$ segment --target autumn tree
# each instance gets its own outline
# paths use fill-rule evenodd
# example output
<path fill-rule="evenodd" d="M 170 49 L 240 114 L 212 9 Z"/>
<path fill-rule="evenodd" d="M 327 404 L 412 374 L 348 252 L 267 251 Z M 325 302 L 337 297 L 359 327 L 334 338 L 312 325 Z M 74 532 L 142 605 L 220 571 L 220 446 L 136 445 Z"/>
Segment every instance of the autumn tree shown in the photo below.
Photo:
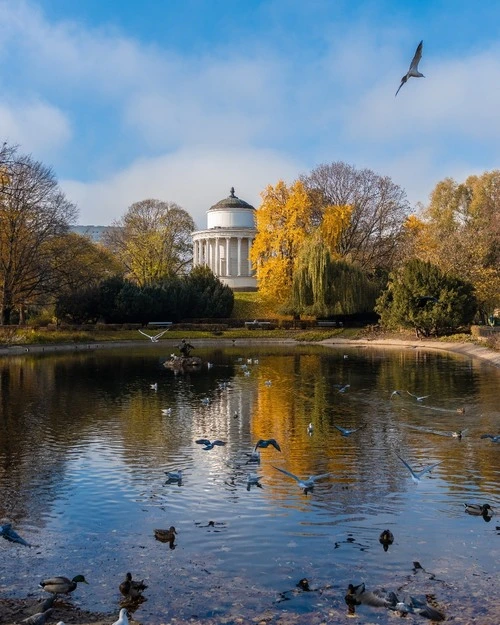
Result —
<path fill-rule="evenodd" d="M 448 178 L 438 183 L 431 195 L 429 205 L 408 224 L 408 252 L 421 259 L 431 262 L 440 268 L 443 272 L 458 275 L 473 284 L 476 298 L 484 320 L 496 307 L 500 306 L 500 169 L 480 175 L 468 177 L 464 183 L 459 184 L 455 180 Z"/>
<path fill-rule="evenodd" d="M 418 259 L 412 259 L 390 274 L 388 285 L 377 301 L 376 310 L 380 316 L 380 324 L 388 328 L 414 328 L 417 336 L 439 335 L 448 332 L 453 332 L 461 326 L 470 324 L 477 310 L 477 306 L 473 291 L 473 285 L 456 277 L 444 273 L 436 266 L 429 262 L 425 262 Z"/>
<path fill-rule="evenodd" d="M 298 254 L 304 242 L 313 229 L 313 208 L 312 203 L 303 183 L 298 180 L 288 187 L 283 181 L 279 181 L 275 186 L 269 185 L 261 195 L 262 203 L 256 213 L 256 235 L 250 251 L 250 258 L 255 269 L 260 293 L 263 298 L 274 302 L 281 308 L 286 307 L 291 300 L 293 279 Z"/>
<path fill-rule="evenodd" d="M 381 176 L 368 169 L 359 170 L 340 161 L 329 164 L 323 164 L 314 169 L 310 174 L 302 176 L 301 180 L 313 200 L 314 208 L 314 222 L 321 223 L 325 216 L 325 209 L 330 206 L 348 206 L 352 208 L 348 225 L 342 229 L 341 235 L 338 239 L 335 252 L 342 258 L 359 266 L 362 271 L 373 273 L 389 270 L 393 267 L 401 237 L 403 223 L 408 212 L 408 205 L 405 192 L 388 177 Z"/>
<path fill-rule="evenodd" d="M 195 227 L 192 217 L 177 204 L 153 199 L 148 199 L 132 204 L 123 218 L 113 223 L 111 229 L 105 234 L 105 242 L 114 252 L 123 265 L 128 277 L 142 287 L 157 282 L 170 275 L 179 275 L 185 271 L 192 259 L 192 249 L 191 234 Z"/>
<path fill-rule="evenodd" d="M 12 150 L 4 170 L 0 192 L 0 296 L 1 324 L 10 324 L 12 311 L 16 308 L 21 309 L 53 288 L 55 277 L 53 271 L 52 245 L 55 239 L 66 234 L 70 224 L 76 216 L 76 208 L 65 197 L 59 188 L 52 170 L 28 156 L 19 156 L 16 150 Z"/>

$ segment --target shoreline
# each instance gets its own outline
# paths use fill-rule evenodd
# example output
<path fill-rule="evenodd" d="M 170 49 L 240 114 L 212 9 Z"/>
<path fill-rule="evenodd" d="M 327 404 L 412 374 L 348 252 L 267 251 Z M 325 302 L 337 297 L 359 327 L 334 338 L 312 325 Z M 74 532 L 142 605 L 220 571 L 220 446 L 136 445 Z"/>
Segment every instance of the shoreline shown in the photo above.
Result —
<path fill-rule="evenodd" d="M 416 340 L 392 338 L 354 339 L 338 337 L 334 337 L 318 341 L 298 341 L 293 338 L 245 338 L 231 339 L 218 337 L 213 339 L 209 338 L 191 339 L 197 346 L 206 346 L 215 343 L 225 346 L 232 346 L 237 342 L 238 346 L 259 343 L 263 344 L 314 345 L 331 346 L 370 347 L 400 349 L 404 348 L 446 352 L 479 359 L 500 368 L 500 352 L 470 342 L 449 342 L 433 340 Z M 87 343 L 56 343 L 25 345 L 0 345 L 0 357 L 19 356 L 31 354 L 66 352 L 86 352 L 105 349 L 132 347 L 156 348 L 162 344 L 176 346 L 179 341 L 171 339 L 165 339 L 156 343 L 147 343 L 141 340 L 95 341 Z"/>

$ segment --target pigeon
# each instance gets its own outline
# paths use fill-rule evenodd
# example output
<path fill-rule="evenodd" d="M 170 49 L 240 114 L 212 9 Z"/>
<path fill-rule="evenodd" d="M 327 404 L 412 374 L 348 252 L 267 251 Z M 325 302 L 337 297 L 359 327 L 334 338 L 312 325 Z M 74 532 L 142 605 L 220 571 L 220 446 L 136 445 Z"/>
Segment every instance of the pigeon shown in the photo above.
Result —
<path fill-rule="evenodd" d="M 20 622 L 26 625 L 45 625 L 47 620 L 53 612 L 53 608 L 50 608 L 45 611 L 40 613 L 35 614 L 23 620 Z"/>
<path fill-rule="evenodd" d="M 12 526 L 9 522 L 8 524 L 0 525 L 0 536 L 11 542 L 14 542 L 23 545 L 31 547 L 31 544 L 26 541 L 16 532 L 12 529 Z"/>
<path fill-rule="evenodd" d="M 418 65 L 422 57 L 423 39 L 417 47 L 415 54 L 412 60 L 408 71 L 406 75 L 401 79 L 401 83 L 395 95 L 396 96 L 401 88 L 407 81 L 411 77 L 423 77 L 425 76 L 418 71 Z"/>
<path fill-rule="evenodd" d="M 274 439 L 259 439 L 256 444 L 254 450 L 256 450 L 259 448 L 266 448 L 270 445 L 271 445 L 276 449 L 281 452 L 281 448 L 277 441 Z"/>

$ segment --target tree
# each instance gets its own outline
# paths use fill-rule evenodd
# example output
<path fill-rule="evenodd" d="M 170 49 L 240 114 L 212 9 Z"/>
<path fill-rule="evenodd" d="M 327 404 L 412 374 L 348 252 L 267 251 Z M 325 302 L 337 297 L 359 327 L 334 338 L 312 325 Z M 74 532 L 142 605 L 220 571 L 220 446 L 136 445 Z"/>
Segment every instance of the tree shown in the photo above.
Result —
<path fill-rule="evenodd" d="M 17 156 L 15 149 L 10 155 L 0 190 L 0 293 L 1 324 L 10 324 L 13 308 L 21 309 L 53 288 L 55 278 L 52 269 L 52 250 L 51 245 L 56 238 L 66 234 L 69 225 L 76 215 L 76 207 L 68 201 L 60 190 L 52 170 L 27 156 Z"/>
<path fill-rule="evenodd" d="M 154 199 L 148 199 L 131 205 L 123 218 L 113 223 L 113 228 L 106 233 L 105 242 L 114 252 L 124 266 L 127 276 L 141 287 L 157 282 L 170 275 L 178 275 L 184 272 L 192 259 L 192 249 L 191 234 L 195 227 L 193 219 L 184 209 L 172 202 L 166 202 Z"/>
<path fill-rule="evenodd" d="M 323 220 L 326 206 L 348 206 L 352 207 L 349 223 L 342 231 L 337 243 L 335 252 L 342 258 L 356 264 L 365 272 L 375 273 L 381 270 L 388 271 L 393 267 L 401 237 L 403 223 L 408 212 L 408 205 L 405 192 L 388 177 L 379 176 L 369 169 L 358 170 L 342 162 L 320 165 L 309 174 L 300 178 L 314 200 L 314 221 L 319 224 Z"/>
<path fill-rule="evenodd" d="M 331 255 L 325 243 L 315 237 L 311 237 L 301 250 L 294 275 L 293 288 L 293 308 L 301 314 L 325 317 L 336 315 L 350 315 L 360 313 L 373 312 L 377 296 L 380 292 L 380 288 L 372 282 L 368 278 L 359 268 L 345 261 L 332 259 Z"/>
<path fill-rule="evenodd" d="M 439 182 L 432 193 L 429 205 L 422 212 L 418 222 L 416 217 L 413 223 L 420 223 L 409 238 L 411 242 L 409 248 L 415 257 L 432 262 L 445 273 L 454 273 L 473 284 L 478 304 L 484 320 L 500 303 L 500 169 L 477 176 L 469 176 L 462 185 L 450 178 Z"/>
<path fill-rule="evenodd" d="M 412 259 L 390 274 L 388 285 L 377 301 L 375 310 L 380 316 L 381 325 L 390 328 L 414 328 L 417 335 L 431 336 L 454 331 L 461 326 L 470 324 L 477 310 L 476 302 L 471 284 L 452 276 L 445 274 L 436 266 L 418 259 Z"/>
<path fill-rule="evenodd" d="M 188 305 L 185 316 L 189 317 L 208 318 L 226 318 L 230 317 L 234 304 L 234 295 L 232 289 L 223 283 L 207 266 L 201 265 L 193 268 L 190 274 L 185 277 L 184 284 L 186 291 L 186 298 Z"/>
<path fill-rule="evenodd" d="M 282 180 L 274 187 L 270 184 L 261 195 L 263 200 L 256 214 L 256 225 L 257 233 L 250 252 L 250 258 L 255 268 L 260 293 L 264 299 L 270 299 L 282 307 L 289 303 L 292 293 L 292 288 L 296 259 L 301 247 L 313 228 L 313 207 L 312 202 L 302 182 L 297 181 L 288 187 Z"/>

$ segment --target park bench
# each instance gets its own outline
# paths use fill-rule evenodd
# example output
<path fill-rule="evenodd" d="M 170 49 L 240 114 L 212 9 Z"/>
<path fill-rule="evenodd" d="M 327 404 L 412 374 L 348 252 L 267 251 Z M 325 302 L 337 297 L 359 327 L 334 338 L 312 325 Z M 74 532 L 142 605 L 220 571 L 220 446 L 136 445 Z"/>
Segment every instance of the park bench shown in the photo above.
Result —
<path fill-rule="evenodd" d="M 155 321 L 153 322 L 149 322 L 146 327 L 157 328 L 168 328 L 173 325 L 171 321 Z"/>
<path fill-rule="evenodd" d="M 342 322 L 330 321 L 317 321 L 317 326 L 320 327 L 343 327 L 343 323 Z"/>
<path fill-rule="evenodd" d="M 248 329 L 271 329 L 274 327 L 272 323 L 271 322 L 254 320 L 253 321 L 249 321 L 245 322 L 245 327 Z"/>

